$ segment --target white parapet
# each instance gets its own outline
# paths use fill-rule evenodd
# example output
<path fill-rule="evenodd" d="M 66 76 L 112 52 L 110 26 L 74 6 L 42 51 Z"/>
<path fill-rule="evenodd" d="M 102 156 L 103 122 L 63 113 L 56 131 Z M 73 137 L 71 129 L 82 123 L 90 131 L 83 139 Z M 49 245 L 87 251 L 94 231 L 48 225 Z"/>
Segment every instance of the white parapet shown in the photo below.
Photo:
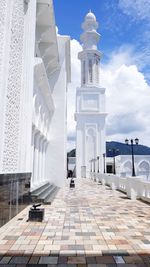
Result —
<path fill-rule="evenodd" d="M 123 192 L 127 194 L 127 197 L 131 199 L 131 200 L 142 199 L 146 201 L 150 202 L 150 182 L 148 181 L 143 180 L 143 178 L 139 177 L 129 177 L 123 178 L 119 176 L 111 174 L 93 173 L 93 171 L 90 175 L 90 176 L 92 179 L 101 183 L 104 185 L 111 186 L 109 187 L 113 190 L 118 190 Z"/>

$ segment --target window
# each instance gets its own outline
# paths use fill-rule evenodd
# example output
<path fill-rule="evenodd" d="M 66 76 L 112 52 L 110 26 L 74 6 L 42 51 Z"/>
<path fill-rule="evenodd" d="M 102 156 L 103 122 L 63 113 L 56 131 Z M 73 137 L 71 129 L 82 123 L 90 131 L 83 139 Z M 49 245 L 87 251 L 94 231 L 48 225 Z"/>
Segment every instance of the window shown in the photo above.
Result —
<path fill-rule="evenodd" d="M 90 59 L 89 62 L 89 80 L 91 84 L 93 81 L 93 74 L 92 63 L 92 59 Z"/>
<path fill-rule="evenodd" d="M 99 83 L 99 59 L 100 58 L 96 57 L 95 64 L 96 68 L 95 69 L 95 73 L 96 83 Z"/>
<path fill-rule="evenodd" d="M 86 80 L 85 77 L 85 70 L 86 72 L 85 63 L 85 59 L 83 62 L 82 75 L 82 82 L 84 85 Z"/>

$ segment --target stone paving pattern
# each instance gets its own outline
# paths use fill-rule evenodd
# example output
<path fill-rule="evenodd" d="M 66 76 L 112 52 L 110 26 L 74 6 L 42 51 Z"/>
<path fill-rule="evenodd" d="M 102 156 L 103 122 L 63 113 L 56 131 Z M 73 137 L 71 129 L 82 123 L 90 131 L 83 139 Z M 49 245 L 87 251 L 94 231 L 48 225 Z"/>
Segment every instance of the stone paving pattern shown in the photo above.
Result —
<path fill-rule="evenodd" d="M 129 199 L 122 193 L 117 191 L 113 191 L 109 188 L 87 179 L 79 180 L 75 178 L 75 188 L 69 189 L 69 180 L 67 180 L 65 188 L 59 191 L 52 205 L 43 206 L 45 209 L 45 217 L 43 222 L 27 222 L 29 207 L 28 207 L 0 229 L 0 266 L 7 267 L 42 266 L 46 267 L 51 266 L 91 267 L 136 267 L 150 267 L 150 205 L 137 200 L 134 201 Z"/>

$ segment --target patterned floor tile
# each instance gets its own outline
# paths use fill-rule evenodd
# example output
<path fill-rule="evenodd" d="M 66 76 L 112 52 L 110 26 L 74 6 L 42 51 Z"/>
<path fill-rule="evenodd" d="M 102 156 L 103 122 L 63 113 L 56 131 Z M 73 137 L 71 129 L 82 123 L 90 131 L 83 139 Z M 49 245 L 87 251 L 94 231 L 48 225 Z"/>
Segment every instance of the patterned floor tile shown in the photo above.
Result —
<path fill-rule="evenodd" d="M 4 265 L 31 265 L 38 265 L 38 263 L 43 266 L 56 265 L 58 260 L 58 265 L 62 266 L 68 262 L 68 266 L 75 266 L 80 267 L 96 265 L 102 267 L 136 267 L 134 266 L 143 267 L 150 267 L 150 219 L 149 206 L 143 202 L 137 200 L 133 201 L 127 198 L 121 192 L 109 190 L 110 188 L 100 185 L 88 179 L 75 179 L 75 189 L 70 190 L 69 185 L 69 180 L 67 180 L 65 188 L 61 189 L 57 195 L 52 205 L 45 205 L 45 217 L 43 222 L 27 222 L 29 207 L 24 210 L 5 226 L 0 228 L 0 263 Z M 20 216 L 24 220 L 17 221 Z"/>

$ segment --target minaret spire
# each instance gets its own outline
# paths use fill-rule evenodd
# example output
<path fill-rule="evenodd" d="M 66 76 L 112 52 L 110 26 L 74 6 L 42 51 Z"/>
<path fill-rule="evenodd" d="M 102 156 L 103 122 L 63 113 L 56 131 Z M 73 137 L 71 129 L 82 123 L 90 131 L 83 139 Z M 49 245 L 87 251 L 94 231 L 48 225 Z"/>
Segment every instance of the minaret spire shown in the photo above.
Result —
<path fill-rule="evenodd" d="M 105 152 L 105 119 L 107 114 L 105 112 L 105 88 L 102 88 L 99 84 L 99 65 L 101 54 L 97 48 L 97 44 L 100 38 L 100 34 L 97 32 L 98 24 L 95 15 L 90 11 L 85 17 L 84 21 L 82 25 L 83 31 L 81 38 L 83 50 L 78 54 L 78 58 L 80 59 L 81 63 L 81 87 L 77 88 L 76 95 L 76 109 L 75 118 L 77 122 L 76 131 L 76 173 L 78 178 L 85 177 L 90 177 L 91 165 L 91 160 L 98 158 L 99 162 L 100 172 L 103 173 L 103 155 Z"/>
<path fill-rule="evenodd" d="M 81 61 L 81 86 L 91 85 L 95 85 L 99 84 L 99 63 L 101 54 L 100 53 L 97 49 L 97 44 L 100 38 L 100 34 L 97 32 L 98 24 L 95 15 L 90 11 L 85 17 L 84 21 L 82 25 L 83 31 L 80 38 L 82 43 L 83 51 L 79 53 L 79 58 Z"/>
<path fill-rule="evenodd" d="M 98 27 L 98 23 L 97 23 L 95 15 L 90 11 L 85 17 L 84 21 L 82 25 L 83 33 L 82 33 L 80 38 L 82 43 L 83 43 L 83 49 L 97 49 L 97 44 L 100 38 L 100 34 L 96 31 Z"/>

